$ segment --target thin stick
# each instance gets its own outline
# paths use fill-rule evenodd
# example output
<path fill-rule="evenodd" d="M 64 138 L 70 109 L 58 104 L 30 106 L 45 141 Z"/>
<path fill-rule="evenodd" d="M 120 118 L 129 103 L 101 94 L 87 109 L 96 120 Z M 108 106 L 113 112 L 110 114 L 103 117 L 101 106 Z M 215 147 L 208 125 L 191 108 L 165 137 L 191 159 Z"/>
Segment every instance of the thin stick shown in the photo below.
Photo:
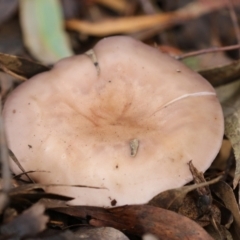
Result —
<path fill-rule="evenodd" d="M 238 45 L 234 45 L 222 47 L 214 47 L 206 49 L 202 49 L 202 50 L 195 51 L 178 56 L 174 57 L 178 60 L 179 60 L 190 57 L 198 55 L 206 54 L 211 53 L 224 51 L 228 51 L 238 49 L 240 49 L 240 44 L 236 44 Z"/>

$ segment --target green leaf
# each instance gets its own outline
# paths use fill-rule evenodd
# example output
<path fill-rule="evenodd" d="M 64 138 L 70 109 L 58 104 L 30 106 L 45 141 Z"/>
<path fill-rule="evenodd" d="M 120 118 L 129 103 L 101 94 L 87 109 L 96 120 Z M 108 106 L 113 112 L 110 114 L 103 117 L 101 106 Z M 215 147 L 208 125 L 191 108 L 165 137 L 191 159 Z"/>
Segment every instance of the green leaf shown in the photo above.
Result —
<path fill-rule="evenodd" d="M 63 19 L 61 6 L 59 0 L 20 0 L 20 14 L 21 24 L 23 35 L 24 41 L 26 46 L 32 55 L 38 60 L 46 64 L 52 64 L 62 58 L 73 55 L 73 52 L 70 46 L 67 35 L 64 29 L 64 23 Z"/>

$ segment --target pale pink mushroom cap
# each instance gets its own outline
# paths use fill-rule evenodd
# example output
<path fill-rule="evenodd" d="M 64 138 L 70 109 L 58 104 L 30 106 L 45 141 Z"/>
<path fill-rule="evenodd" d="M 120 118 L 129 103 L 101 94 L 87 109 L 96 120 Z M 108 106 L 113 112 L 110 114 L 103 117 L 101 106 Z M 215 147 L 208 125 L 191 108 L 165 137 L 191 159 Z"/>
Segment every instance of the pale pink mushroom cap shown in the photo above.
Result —
<path fill-rule="evenodd" d="M 3 112 L 9 146 L 23 166 L 26 171 L 46 171 L 33 173 L 29 175 L 38 182 L 45 184 L 77 184 L 101 187 L 106 189 L 95 189 L 68 187 L 48 187 L 45 191 L 71 196 L 76 199 L 69 204 L 102 206 L 109 207 L 114 205 L 139 204 L 148 202 L 152 197 L 165 190 L 182 186 L 192 179 L 188 164 L 191 159 L 198 171 L 206 171 L 218 152 L 222 141 L 223 131 L 223 120 L 222 111 L 214 90 L 206 80 L 179 62 L 153 48 L 131 38 L 127 37 L 110 37 L 100 41 L 93 49 L 98 60 L 100 71 L 99 77 L 96 68 L 88 55 L 81 55 L 68 58 L 61 61 L 50 71 L 37 75 L 14 90 L 7 100 Z M 136 156 L 131 156 L 130 141 L 136 138 L 139 142 L 139 146 Z M 22 173 L 12 160 L 11 167 L 15 174 Z"/>

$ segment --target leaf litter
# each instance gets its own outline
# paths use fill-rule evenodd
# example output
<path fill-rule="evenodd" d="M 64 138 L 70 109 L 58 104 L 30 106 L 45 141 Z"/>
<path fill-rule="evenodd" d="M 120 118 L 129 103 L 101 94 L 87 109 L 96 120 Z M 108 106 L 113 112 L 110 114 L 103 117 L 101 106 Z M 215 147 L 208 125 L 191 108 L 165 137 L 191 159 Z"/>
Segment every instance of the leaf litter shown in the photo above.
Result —
<path fill-rule="evenodd" d="M 7 147 L 2 124 L 0 124 L 1 150 L 1 176 L 0 209 L 1 216 L 0 229 L 1 234 L 0 239 L 130 239 L 140 239 L 144 234 L 149 233 L 153 234 L 153 239 L 239 239 L 240 220 L 239 207 L 240 151 L 239 146 L 240 138 L 239 134 L 240 122 L 239 90 L 234 87 L 235 93 L 222 103 L 226 122 L 226 136 L 232 144 L 236 163 L 235 178 L 231 173 L 235 169 L 229 157 L 224 156 L 225 168 L 220 171 L 214 167 L 205 174 L 200 173 L 190 164 L 194 180 L 194 184 L 166 191 L 158 195 L 145 205 L 119 207 L 110 209 L 82 206 L 69 207 L 67 203 L 71 198 L 54 194 L 48 194 L 44 192 L 44 186 L 40 184 L 28 183 L 22 180 L 25 172 L 16 178 L 11 178 L 7 161 L 9 152 Z M 175 27 L 180 27 L 193 19 L 205 19 L 206 14 L 211 15 L 223 10 L 226 14 L 228 1 L 211 1 L 202 0 L 190 2 L 186 0 L 181 7 L 175 4 L 174 9 L 170 8 L 171 4 L 164 0 L 160 8 L 155 1 L 145 1 L 151 5 L 149 9 L 138 0 L 131 2 L 120 0 L 115 2 L 108 0 L 83 0 L 80 5 L 89 11 L 79 10 L 79 18 L 67 20 L 66 25 L 70 32 L 61 32 L 62 37 L 70 36 L 71 43 L 62 42 L 65 48 L 73 47 L 76 53 L 83 53 L 90 49 L 100 36 L 118 33 L 140 36 L 152 46 L 154 42 L 165 43 L 171 42 L 171 31 L 176 31 Z M 24 57 L 0 53 L 0 70 L 13 78 L 13 88 L 20 83 L 41 72 L 48 71 L 51 67 L 43 65 L 56 62 L 58 57 L 53 60 L 49 57 L 56 49 L 53 44 L 50 53 L 44 53 L 45 59 L 41 58 L 40 53 L 30 46 L 29 53 L 25 52 Z M 225 88 L 232 82 L 239 82 L 239 60 L 234 59 L 231 63 L 225 63 L 206 69 L 202 69 L 198 72 L 205 77 L 213 86 Z M 228 45 L 215 36 L 213 43 L 220 47 Z M 14 16 L 14 11 L 10 10 L 4 20 Z M 154 16 L 144 15 L 143 12 L 149 12 L 153 9 Z M 234 1 L 236 12 L 238 9 L 238 2 Z M 235 34 L 234 26 L 228 28 Z M 44 41 L 48 41 L 47 36 L 41 36 Z M 6 4 L 4 1 L 0 1 L 0 7 Z M 31 16 L 21 16 L 29 20 Z M 182 47 L 181 52 L 189 49 Z M 189 36 L 181 34 L 183 39 Z M 61 55 L 61 49 L 55 56 Z M 65 54 L 72 54 L 72 49 Z M 144 6 L 143 11 L 137 10 Z M 213 53 L 217 47 L 212 47 Z M 9 5 L 9 9 L 14 7 Z M 84 28 L 80 28 L 81 23 Z M 40 58 L 41 63 L 37 63 Z M 176 45 L 176 49 L 180 48 Z"/>

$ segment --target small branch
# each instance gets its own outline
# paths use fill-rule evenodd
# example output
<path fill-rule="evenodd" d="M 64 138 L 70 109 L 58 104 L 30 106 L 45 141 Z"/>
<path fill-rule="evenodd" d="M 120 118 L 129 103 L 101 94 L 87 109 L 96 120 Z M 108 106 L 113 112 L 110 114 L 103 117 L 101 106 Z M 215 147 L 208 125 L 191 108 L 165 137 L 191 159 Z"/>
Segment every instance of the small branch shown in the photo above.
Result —
<path fill-rule="evenodd" d="M 240 44 L 236 44 L 238 45 L 234 45 L 222 47 L 214 47 L 206 49 L 202 49 L 202 50 L 195 51 L 178 56 L 174 57 L 178 60 L 179 60 L 190 57 L 199 55 L 211 53 L 224 51 L 228 51 L 238 49 L 240 49 Z"/>

